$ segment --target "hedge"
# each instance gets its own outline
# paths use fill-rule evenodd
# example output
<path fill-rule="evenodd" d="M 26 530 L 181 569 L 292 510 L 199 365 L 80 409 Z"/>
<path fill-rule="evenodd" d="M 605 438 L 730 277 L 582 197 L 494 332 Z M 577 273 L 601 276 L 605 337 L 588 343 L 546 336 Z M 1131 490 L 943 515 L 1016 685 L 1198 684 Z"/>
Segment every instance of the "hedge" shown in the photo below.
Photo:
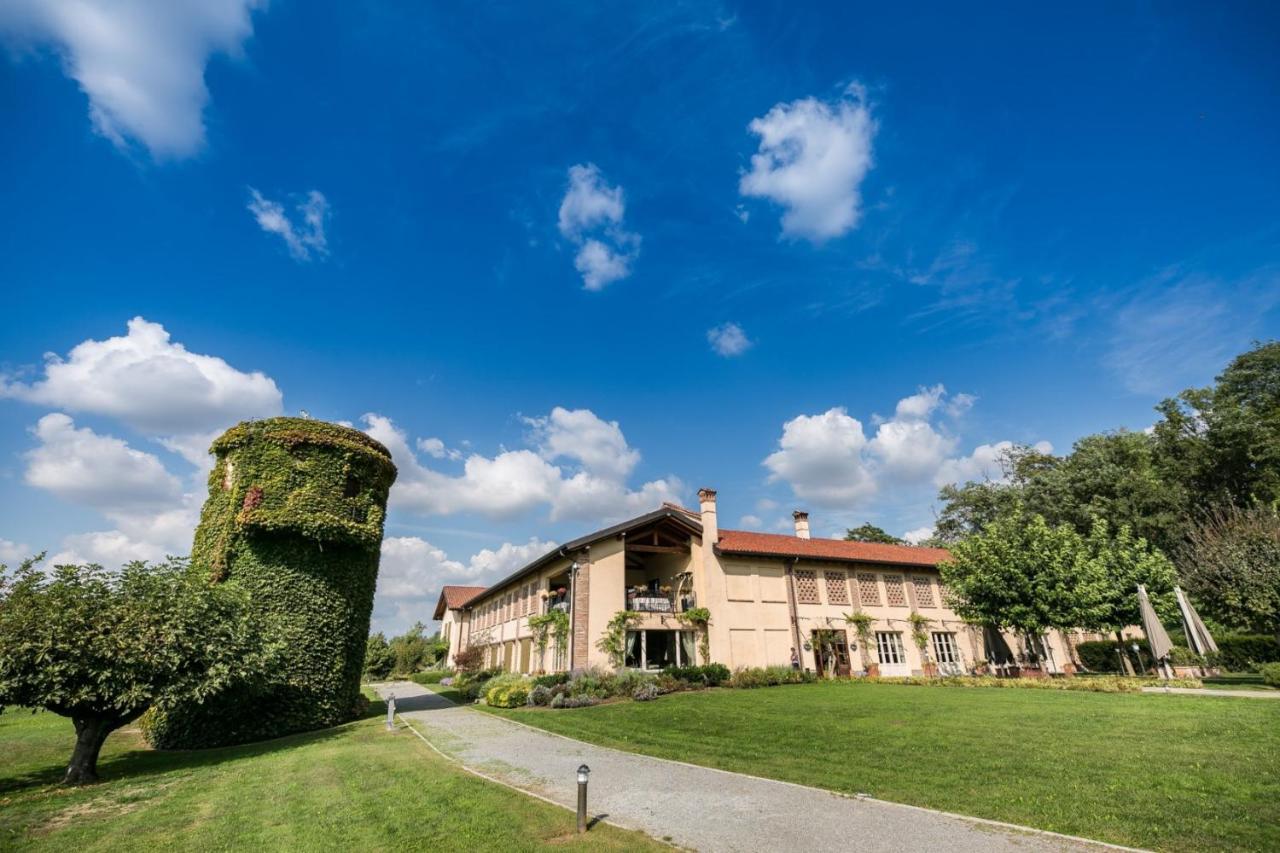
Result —
<path fill-rule="evenodd" d="M 1264 684 L 1274 687 L 1280 688 L 1280 662 L 1264 664 L 1258 667 Z"/>
<path fill-rule="evenodd" d="M 1118 643 L 1113 640 L 1103 640 L 1076 643 L 1076 652 L 1087 670 L 1093 672 L 1121 672 L 1120 660 L 1117 653 Z M 1149 668 L 1152 664 L 1149 643 L 1144 639 L 1137 640 L 1142 658 L 1141 666 Z M 1134 656 L 1131 647 L 1134 640 L 1126 640 L 1123 645 L 1123 651 L 1137 672 L 1142 670 Z"/>
<path fill-rule="evenodd" d="M 1251 671 L 1263 663 L 1280 662 L 1280 640 L 1273 636 L 1265 635 L 1227 635 L 1216 639 L 1220 651 L 1215 655 L 1211 655 L 1211 661 L 1225 670 L 1238 672 Z"/>
<path fill-rule="evenodd" d="M 961 676 L 934 678 L 918 676 L 904 677 L 871 677 L 855 679 L 851 683 L 859 682 L 933 687 L 1031 689 L 1113 693 L 1139 693 L 1146 687 L 1159 687 L 1200 688 L 1204 686 L 1200 680 L 1192 678 L 1163 680 L 1151 678 L 1121 677 L 1095 678 L 1091 677 L 1069 678 L 999 678 L 991 676 Z"/>
<path fill-rule="evenodd" d="M 451 670 L 428 670 L 412 674 L 408 679 L 421 685 L 438 684 L 441 680 L 454 674 Z"/>
<path fill-rule="evenodd" d="M 146 719 L 144 729 L 154 747 L 189 748 L 234 744 L 335 725 L 350 720 L 363 709 L 360 685 L 378 567 L 387 496 L 397 472 L 385 447 L 358 430 L 310 419 L 275 418 L 241 423 L 218 438 L 211 447 L 217 457 L 192 549 L 192 567 L 213 582 L 236 584 L 246 588 L 266 618 L 271 637 L 279 649 L 276 675 L 258 691 L 234 687 L 199 704 L 188 704 Z"/>

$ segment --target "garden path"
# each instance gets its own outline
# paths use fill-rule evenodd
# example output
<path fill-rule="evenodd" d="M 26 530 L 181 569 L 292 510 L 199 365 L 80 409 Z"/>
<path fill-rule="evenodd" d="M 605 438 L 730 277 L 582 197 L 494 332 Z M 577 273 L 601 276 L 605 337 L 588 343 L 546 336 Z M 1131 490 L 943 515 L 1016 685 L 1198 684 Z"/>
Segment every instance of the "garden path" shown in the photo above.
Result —
<path fill-rule="evenodd" d="M 381 696 L 395 695 L 399 718 L 439 751 L 480 775 L 561 805 L 576 809 L 576 769 L 581 763 L 590 766 L 589 815 L 625 828 L 636 829 L 682 847 L 705 851 L 879 851 L 928 850 L 934 853 L 969 851 L 1072 851 L 1104 849 L 1106 845 L 1024 828 L 866 798 L 847 797 L 814 788 L 619 751 L 562 737 L 453 703 L 410 681 L 374 685 Z"/>

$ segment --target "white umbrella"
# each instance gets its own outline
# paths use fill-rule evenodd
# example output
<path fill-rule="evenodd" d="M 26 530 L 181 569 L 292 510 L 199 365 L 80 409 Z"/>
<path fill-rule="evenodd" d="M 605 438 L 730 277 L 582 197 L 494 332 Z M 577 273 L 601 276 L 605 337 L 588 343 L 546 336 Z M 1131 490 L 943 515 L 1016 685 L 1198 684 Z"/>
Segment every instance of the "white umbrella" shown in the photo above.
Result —
<path fill-rule="evenodd" d="M 1151 604 L 1144 586 L 1139 584 L 1137 589 L 1144 632 L 1147 638 L 1153 658 L 1157 661 L 1162 676 L 1169 679 L 1172 675 L 1168 666 L 1167 659 L 1172 649 L 1172 643 L 1156 614 Z"/>
<path fill-rule="evenodd" d="M 1202 656 L 1212 652 L 1217 652 L 1218 648 L 1210 633 L 1193 606 L 1179 587 L 1174 587 L 1188 644 L 1193 651 Z"/>

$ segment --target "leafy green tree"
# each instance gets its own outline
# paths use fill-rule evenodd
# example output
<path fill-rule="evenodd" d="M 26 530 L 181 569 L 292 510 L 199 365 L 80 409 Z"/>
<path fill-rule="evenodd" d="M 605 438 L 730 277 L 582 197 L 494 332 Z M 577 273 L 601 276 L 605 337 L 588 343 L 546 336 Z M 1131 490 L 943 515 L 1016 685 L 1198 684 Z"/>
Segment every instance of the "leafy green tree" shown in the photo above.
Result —
<path fill-rule="evenodd" d="M 423 623 L 417 622 L 403 634 L 395 637 L 389 641 L 389 647 L 394 659 L 393 672 L 406 675 L 419 671 L 435 660 L 431 657 L 434 638 L 426 636 L 426 628 Z"/>
<path fill-rule="evenodd" d="M 1094 631 L 1119 631 L 1125 627 L 1142 624 L 1136 586 L 1144 585 L 1155 610 L 1162 619 L 1176 618 L 1178 612 L 1174 592 L 1176 573 L 1170 560 L 1141 537 L 1134 535 L 1126 524 L 1116 528 L 1103 519 L 1095 519 L 1088 536 L 1083 539 L 1083 559 L 1089 574 L 1103 579 L 1103 595 L 1098 609 L 1083 614 L 1077 626 Z"/>
<path fill-rule="evenodd" d="M 1233 360 L 1210 388 L 1189 389 L 1157 406 L 1162 418 L 1153 428 L 1167 480 L 1186 483 L 1194 509 L 1204 512 L 1223 506 L 1248 506 L 1255 503 L 1273 504 L 1280 500 L 1280 342 L 1259 343 Z"/>
<path fill-rule="evenodd" d="M 879 527 L 868 522 L 856 528 L 847 529 L 844 539 L 848 541 L 888 544 L 902 544 L 903 540 L 888 533 Z"/>
<path fill-rule="evenodd" d="M 1002 482 L 971 482 L 961 485 L 947 485 L 940 490 L 938 498 L 942 505 L 935 527 L 934 538 L 938 544 L 951 545 L 980 532 L 997 519 L 1018 510 L 1021 505 L 1021 494 L 1018 488 Z"/>
<path fill-rule="evenodd" d="M 366 648 L 364 664 L 364 672 L 370 679 L 379 680 L 387 678 L 391 673 L 395 665 L 395 656 L 382 632 L 370 635 Z"/>
<path fill-rule="evenodd" d="M 1227 507 L 1211 513 L 1192 526 L 1180 556 L 1182 576 L 1190 592 L 1225 624 L 1238 630 L 1266 632 L 1280 636 L 1280 515 L 1274 507 L 1256 506 L 1251 508 Z"/>
<path fill-rule="evenodd" d="M 1015 511 L 996 518 L 983 531 L 951 547 L 951 559 L 940 565 L 942 579 L 953 599 L 956 612 L 968 621 L 1037 636 L 1052 628 L 1065 629 L 1096 622 L 1102 615 L 1107 581 L 1099 575 L 1096 564 L 1082 559 L 1084 543 L 1071 525 L 1050 526 L 1042 516 Z"/>
<path fill-rule="evenodd" d="M 189 701 L 199 701 L 230 684 L 252 684 L 269 668 L 272 650 L 264 646 L 260 628 L 250 612 L 246 595 L 232 585 L 212 585 L 191 575 L 185 561 L 172 559 L 157 566 L 135 561 L 114 574 L 96 565 L 59 565 L 47 574 L 36 569 L 37 557 L 12 572 L 0 565 L 0 704 L 45 709 L 71 719 L 77 736 L 63 782 L 74 785 L 97 780 L 97 759 L 106 737 L 153 707 L 162 708 Z"/>

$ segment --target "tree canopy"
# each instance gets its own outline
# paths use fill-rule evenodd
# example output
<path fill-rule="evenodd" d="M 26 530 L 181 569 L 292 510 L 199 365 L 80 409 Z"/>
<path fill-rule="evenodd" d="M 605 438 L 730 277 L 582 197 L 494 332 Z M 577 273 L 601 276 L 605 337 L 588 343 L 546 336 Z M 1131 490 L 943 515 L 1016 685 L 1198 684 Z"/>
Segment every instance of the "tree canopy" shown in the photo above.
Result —
<path fill-rule="evenodd" d="M 903 540 L 890 534 L 881 528 L 868 522 L 856 528 L 847 529 L 844 539 L 850 541 L 891 544 L 902 544 Z"/>
<path fill-rule="evenodd" d="M 38 560 L 28 560 L 12 572 L 0 565 L 0 705 L 45 709 L 72 719 L 78 737 L 64 780 L 69 784 L 96 781 L 98 753 L 108 734 L 154 707 L 167 707 L 183 701 L 198 701 L 231 683 L 251 683 L 266 670 L 271 650 L 264 646 L 259 626 L 250 614 L 245 593 L 230 586 L 214 586 L 192 576 L 185 561 L 172 559 L 161 564 L 131 563 L 115 573 L 96 565 L 57 565 L 48 574 L 35 568 Z"/>

